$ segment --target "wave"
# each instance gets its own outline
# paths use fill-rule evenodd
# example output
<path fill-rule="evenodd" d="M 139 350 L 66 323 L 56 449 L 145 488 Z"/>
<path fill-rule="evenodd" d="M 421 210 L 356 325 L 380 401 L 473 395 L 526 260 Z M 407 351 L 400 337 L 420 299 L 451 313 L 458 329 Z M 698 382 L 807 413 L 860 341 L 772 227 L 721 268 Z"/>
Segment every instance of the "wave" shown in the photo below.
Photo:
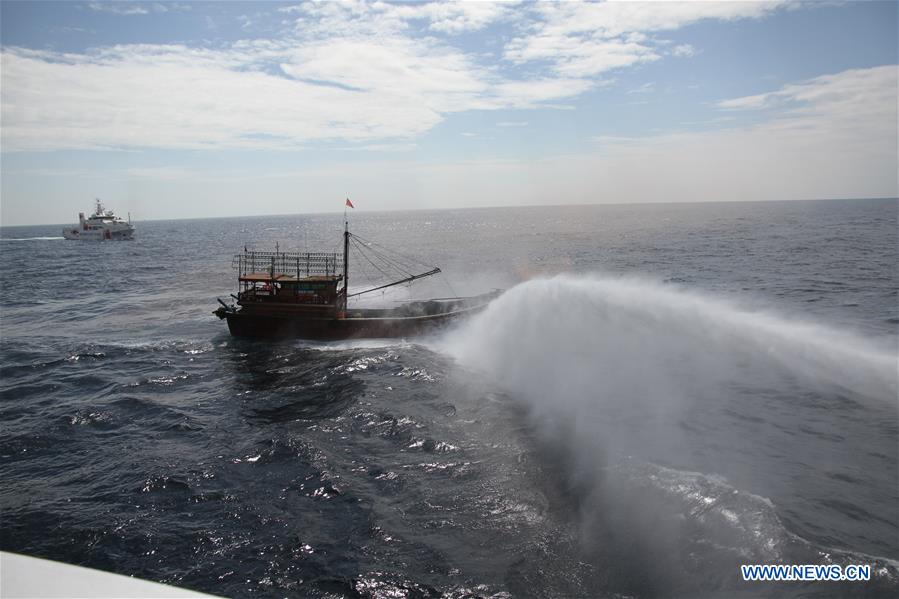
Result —
<path fill-rule="evenodd" d="M 743 564 L 808 564 L 835 565 L 868 564 L 873 574 L 872 580 L 861 588 L 841 587 L 822 582 L 812 595 L 853 596 L 856 592 L 868 596 L 893 596 L 899 589 L 899 563 L 891 559 L 814 544 L 789 531 L 782 521 L 774 504 L 768 498 L 738 490 L 720 477 L 669 468 L 633 459 L 624 459 L 602 470 L 601 483 L 592 485 L 581 500 L 581 515 L 585 550 L 593 563 L 603 567 L 607 588 L 643 596 L 695 595 L 701 593 L 745 589 L 755 593 L 785 595 L 783 586 L 765 590 L 756 583 L 742 582 L 739 567 Z M 809 588 L 795 590 L 799 596 L 808 596 Z"/>
<path fill-rule="evenodd" d="M 0 238 L 0 241 L 31 241 L 54 240 L 64 240 L 65 238 L 61 236 L 40 236 L 38 237 L 16 238 Z"/>

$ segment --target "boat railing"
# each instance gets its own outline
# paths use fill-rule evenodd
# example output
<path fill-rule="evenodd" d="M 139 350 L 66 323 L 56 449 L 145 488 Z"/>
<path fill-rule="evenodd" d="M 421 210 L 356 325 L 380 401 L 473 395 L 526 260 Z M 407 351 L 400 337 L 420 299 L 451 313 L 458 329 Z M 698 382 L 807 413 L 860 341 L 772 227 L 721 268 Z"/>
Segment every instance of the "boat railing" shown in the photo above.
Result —
<path fill-rule="evenodd" d="M 340 273 L 343 267 L 342 255 L 337 253 L 309 252 L 281 252 L 259 251 L 247 251 L 234 255 L 232 261 L 232 268 L 236 269 L 240 276 L 256 273 L 269 273 L 273 278 L 277 275 L 287 275 L 299 278 L 314 276 L 334 276 Z"/>

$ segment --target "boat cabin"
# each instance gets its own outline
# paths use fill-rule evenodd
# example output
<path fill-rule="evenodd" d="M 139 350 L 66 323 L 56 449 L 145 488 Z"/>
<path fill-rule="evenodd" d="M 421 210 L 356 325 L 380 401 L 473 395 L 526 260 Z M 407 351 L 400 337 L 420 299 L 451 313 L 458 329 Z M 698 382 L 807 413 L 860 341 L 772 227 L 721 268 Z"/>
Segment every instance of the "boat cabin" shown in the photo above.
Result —
<path fill-rule="evenodd" d="M 239 278 L 243 286 L 241 293 L 242 299 L 255 299 L 259 301 L 271 301 L 289 303 L 322 304 L 336 304 L 339 295 L 338 286 L 342 276 L 321 276 L 297 277 L 278 273 L 274 277 L 267 273 L 250 273 Z"/>
<path fill-rule="evenodd" d="M 243 306 L 255 304 L 320 307 L 334 309 L 343 301 L 343 291 L 339 288 L 344 276 L 337 274 L 342 265 L 339 254 L 333 253 L 246 251 L 233 257 L 233 264 L 239 273 L 238 279 L 240 288 L 237 298 Z"/>

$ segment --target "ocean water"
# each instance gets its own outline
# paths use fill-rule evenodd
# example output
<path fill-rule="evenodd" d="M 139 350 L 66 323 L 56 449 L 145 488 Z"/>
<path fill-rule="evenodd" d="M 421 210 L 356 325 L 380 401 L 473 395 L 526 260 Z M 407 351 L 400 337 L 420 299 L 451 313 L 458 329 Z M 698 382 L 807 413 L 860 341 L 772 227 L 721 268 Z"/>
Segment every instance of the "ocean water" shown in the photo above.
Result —
<path fill-rule="evenodd" d="M 559 207 L 350 214 L 353 232 L 444 270 L 444 275 L 370 297 L 377 304 L 507 289 L 486 311 L 443 333 L 425 338 L 331 343 L 250 341 L 231 338 L 212 310 L 236 288 L 229 257 L 245 247 L 340 251 L 342 215 L 312 215 L 138 223 L 133 243 L 64 242 L 57 227 L 4 227 L 0 233 L 0 548 L 150 579 L 230 597 L 432 597 L 897 596 L 899 592 L 899 485 L 897 201 L 844 201 Z M 873 580 L 866 583 L 744 583 L 740 563 L 871 564 Z M 350 266 L 354 289 L 380 282 L 384 275 L 357 258 Z"/>

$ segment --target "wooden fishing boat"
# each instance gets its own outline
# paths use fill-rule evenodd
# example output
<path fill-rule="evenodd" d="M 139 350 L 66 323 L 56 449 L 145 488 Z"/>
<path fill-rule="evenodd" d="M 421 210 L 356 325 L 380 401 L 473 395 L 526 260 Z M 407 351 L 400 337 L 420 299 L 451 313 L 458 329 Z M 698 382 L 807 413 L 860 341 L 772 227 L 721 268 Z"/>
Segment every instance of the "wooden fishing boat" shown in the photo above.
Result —
<path fill-rule="evenodd" d="M 238 272 L 238 293 L 231 296 L 236 301 L 229 304 L 219 299 L 220 306 L 213 314 L 227 321 L 230 333 L 235 336 L 265 338 L 294 338 L 316 340 L 329 340 L 408 337 L 432 332 L 458 319 L 480 310 L 502 292 L 498 290 L 471 297 L 452 297 L 406 302 L 395 308 L 349 308 L 349 299 L 441 273 L 439 267 L 367 289 L 351 293 L 349 289 L 349 250 L 351 242 L 369 260 L 373 254 L 380 254 L 372 245 L 350 232 L 345 221 L 343 253 L 247 251 L 234 256 L 232 265 Z"/>

